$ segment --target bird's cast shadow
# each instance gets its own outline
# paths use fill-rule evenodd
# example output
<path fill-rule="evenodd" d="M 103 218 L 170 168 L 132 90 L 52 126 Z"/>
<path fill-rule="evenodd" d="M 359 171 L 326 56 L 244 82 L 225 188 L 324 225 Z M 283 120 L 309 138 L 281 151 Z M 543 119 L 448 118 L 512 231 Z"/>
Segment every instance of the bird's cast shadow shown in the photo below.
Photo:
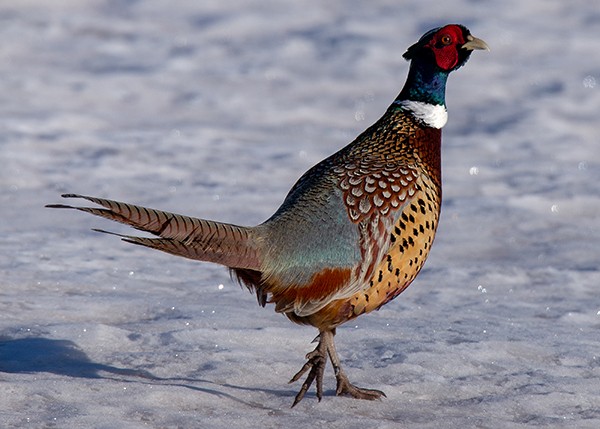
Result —
<path fill-rule="evenodd" d="M 121 368 L 94 362 L 72 341 L 39 337 L 17 338 L 0 337 L 0 373 L 16 373 L 20 374 L 51 373 L 68 377 L 111 380 L 120 382 L 171 386 L 184 388 L 229 399 L 254 408 L 262 408 L 274 411 L 278 411 L 258 403 L 246 401 L 224 391 L 230 389 L 245 391 L 260 391 L 276 396 L 294 398 L 295 392 L 291 391 L 282 391 L 239 386 L 228 384 L 218 384 L 207 380 L 196 378 L 170 378 L 158 377 L 146 370 L 138 369 Z M 202 387 L 197 384 L 211 385 L 215 387 Z"/>

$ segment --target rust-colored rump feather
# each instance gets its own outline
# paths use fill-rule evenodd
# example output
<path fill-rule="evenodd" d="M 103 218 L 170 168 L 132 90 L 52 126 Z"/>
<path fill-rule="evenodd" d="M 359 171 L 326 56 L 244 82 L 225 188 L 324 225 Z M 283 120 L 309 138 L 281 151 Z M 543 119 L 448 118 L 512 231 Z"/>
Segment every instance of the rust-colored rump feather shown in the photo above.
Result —
<path fill-rule="evenodd" d="M 270 302 L 276 303 L 276 311 L 287 312 L 293 308 L 300 309 L 304 307 L 308 304 L 312 304 L 316 302 L 321 302 L 332 296 L 350 282 L 352 270 L 349 268 L 327 268 L 313 275 L 310 282 L 304 285 L 284 288 L 278 288 L 272 292 L 272 296 Z"/>

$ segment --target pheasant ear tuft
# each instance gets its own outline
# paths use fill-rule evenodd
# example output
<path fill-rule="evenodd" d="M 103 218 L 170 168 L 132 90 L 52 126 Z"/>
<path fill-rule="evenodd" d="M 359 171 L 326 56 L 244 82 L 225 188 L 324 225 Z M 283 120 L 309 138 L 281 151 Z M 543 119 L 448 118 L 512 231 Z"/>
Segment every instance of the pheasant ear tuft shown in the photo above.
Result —
<path fill-rule="evenodd" d="M 403 58 L 408 61 L 412 60 L 415 56 L 415 55 L 422 47 L 428 43 L 431 36 L 441 29 L 443 27 L 439 27 L 432 29 L 424 34 L 415 44 L 411 45 L 403 55 Z"/>

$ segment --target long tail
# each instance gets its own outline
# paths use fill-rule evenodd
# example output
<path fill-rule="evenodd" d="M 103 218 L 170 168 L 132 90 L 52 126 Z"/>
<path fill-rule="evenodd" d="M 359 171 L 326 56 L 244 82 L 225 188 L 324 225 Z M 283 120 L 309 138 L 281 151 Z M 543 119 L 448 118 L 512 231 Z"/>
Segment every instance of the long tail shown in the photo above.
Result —
<path fill-rule="evenodd" d="M 88 200 L 104 208 L 70 206 L 61 204 L 46 205 L 50 208 L 59 208 L 74 209 L 92 214 L 125 224 L 160 237 L 161 238 L 150 238 L 131 236 L 121 236 L 124 241 L 148 247 L 187 258 L 217 263 L 233 268 L 260 270 L 260 248 L 254 236 L 253 229 L 229 224 L 195 218 L 115 201 L 99 198 L 74 194 L 63 194 L 62 198 L 78 198 Z"/>

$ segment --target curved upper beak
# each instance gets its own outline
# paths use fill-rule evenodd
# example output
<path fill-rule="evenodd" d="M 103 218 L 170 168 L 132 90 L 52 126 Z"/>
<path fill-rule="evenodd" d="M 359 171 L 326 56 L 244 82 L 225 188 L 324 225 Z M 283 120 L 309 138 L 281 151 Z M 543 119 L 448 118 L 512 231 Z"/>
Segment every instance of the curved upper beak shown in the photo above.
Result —
<path fill-rule="evenodd" d="M 481 39 L 475 37 L 471 35 L 467 35 L 467 42 L 461 46 L 461 48 L 469 50 L 485 50 L 489 51 L 490 49 L 488 45 Z"/>

